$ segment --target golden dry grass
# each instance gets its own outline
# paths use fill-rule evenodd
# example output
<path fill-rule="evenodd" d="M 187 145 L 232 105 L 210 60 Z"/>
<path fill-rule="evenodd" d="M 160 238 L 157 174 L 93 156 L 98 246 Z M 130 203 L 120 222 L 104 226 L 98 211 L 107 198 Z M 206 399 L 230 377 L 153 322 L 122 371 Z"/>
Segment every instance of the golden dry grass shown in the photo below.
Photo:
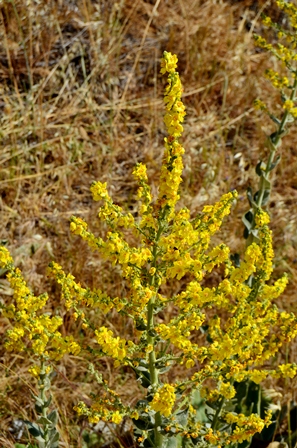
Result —
<path fill-rule="evenodd" d="M 146 162 L 153 191 L 157 189 L 164 137 L 162 96 L 163 82 L 159 74 L 159 61 L 164 49 L 178 55 L 187 113 L 183 143 L 186 149 L 184 178 L 181 202 L 195 213 L 206 203 L 212 203 L 233 187 L 239 191 L 240 199 L 219 236 L 237 252 L 244 248 L 242 215 L 248 208 L 245 192 L 248 185 L 256 187 L 257 180 L 254 169 L 258 160 L 266 155 L 265 136 L 273 131 L 273 125 L 268 118 L 253 109 L 252 104 L 255 97 L 261 97 L 276 113 L 282 110 L 279 96 L 262 76 L 265 68 L 278 65 L 270 56 L 254 47 L 252 35 L 254 31 L 263 32 L 258 16 L 265 8 L 278 20 L 285 20 L 271 1 L 194 0 L 160 1 L 141 0 L 91 1 L 1 0 L 0 5 L 0 65 L 1 91 L 0 202 L 1 218 L 0 239 L 6 242 L 29 283 L 36 293 L 47 290 L 51 295 L 52 309 L 59 307 L 59 289 L 46 277 L 46 266 L 53 258 L 84 285 L 95 286 L 104 285 L 109 293 L 119 294 L 122 286 L 119 274 L 89 250 L 83 242 L 69 233 L 69 217 L 73 214 L 85 218 L 95 232 L 102 232 L 96 220 L 97 204 L 92 202 L 89 187 L 93 180 L 107 181 L 115 203 L 134 210 L 136 185 L 130 174 L 136 162 Z M 282 159 L 274 176 L 273 192 L 269 207 L 274 235 L 276 274 L 286 271 L 290 274 L 290 284 L 280 302 L 282 307 L 289 310 L 296 310 L 297 260 L 296 205 L 297 193 L 297 137 L 294 129 L 285 137 L 281 150 Z M 8 430 L 14 418 L 33 418 L 33 405 L 28 392 L 34 386 L 27 372 L 29 361 L 20 355 L 9 355 L 1 348 L 0 402 L 2 446 L 14 446 L 14 439 Z M 81 446 L 81 429 L 71 409 L 78 399 L 87 398 L 95 386 L 88 383 L 87 371 L 88 360 L 78 357 L 66 357 L 57 368 L 53 391 L 61 417 L 62 447 Z M 119 369 L 115 374 L 107 358 L 97 363 L 110 381 L 124 396 L 126 402 L 134 402 L 139 392 L 129 370 Z M 0 284 L 3 300 L 8 301 L 11 293 L 3 276 Z M 64 332 L 76 331 L 64 310 Z M 289 360 L 295 359 L 295 345 L 288 353 Z M 2 318 L 1 337 L 9 324 Z M 124 321 L 118 322 L 110 316 L 113 325 L 125 326 Z M 279 389 L 287 396 L 293 388 Z"/>

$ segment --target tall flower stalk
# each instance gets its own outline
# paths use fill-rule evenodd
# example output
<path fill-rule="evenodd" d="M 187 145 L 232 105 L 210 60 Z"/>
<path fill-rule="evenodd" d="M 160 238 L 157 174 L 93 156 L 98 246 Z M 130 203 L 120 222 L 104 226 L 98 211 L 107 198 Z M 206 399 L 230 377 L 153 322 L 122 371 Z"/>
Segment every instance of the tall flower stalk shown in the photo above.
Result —
<path fill-rule="evenodd" d="M 247 244 L 257 240 L 257 232 L 255 218 L 257 209 L 260 209 L 268 203 L 271 192 L 271 172 L 276 167 L 280 160 L 280 155 L 277 153 L 282 141 L 283 136 L 288 132 L 288 124 L 293 121 L 297 115 L 296 95 L 297 91 L 297 68 L 296 64 L 297 56 L 296 48 L 297 42 L 296 34 L 297 26 L 297 7 L 292 3 L 287 2 L 283 0 L 276 0 L 278 7 L 286 12 L 288 19 L 288 26 L 285 28 L 272 20 L 269 16 L 263 14 L 262 20 L 264 25 L 277 33 L 279 40 L 276 44 L 272 45 L 263 37 L 255 34 L 254 37 L 256 45 L 265 50 L 273 54 L 280 62 L 287 72 L 286 76 L 282 75 L 273 69 L 268 69 L 265 74 L 274 87 L 279 90 L 281 99 L 283 104 L 283 112 L 280 118 L 271 112 L 269 110 L 265 103 L 258 98 L 255 102 L 255 107 L 266 112 L 276 126 L 275 131 L 267 137 L 267 141 L 266 145 L 269 152 L 267 161 L 260 160 L 256 167 L 256 173 L 260 177 L 259 184 L 259 190 L 254 194 L 249 187 L 247 194 L 251 209 L 243 216 L 243 221 L 245 225 L 245 238 L 247 238 Z"/>

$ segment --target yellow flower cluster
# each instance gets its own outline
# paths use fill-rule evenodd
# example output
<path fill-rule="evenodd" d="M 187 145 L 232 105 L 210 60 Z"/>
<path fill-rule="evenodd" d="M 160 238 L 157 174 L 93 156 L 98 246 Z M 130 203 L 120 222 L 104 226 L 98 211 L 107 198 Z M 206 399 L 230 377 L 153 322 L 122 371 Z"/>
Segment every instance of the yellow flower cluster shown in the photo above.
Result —
<path fill-rule="evenodd" d="M 267 106 L 262 100 L 258 99 L 256 99 L 253 104 L 255 109 L 258 110 L 267 111 Z"/>
<path fill-rule="evenodd" d="M 114 204 L 108 193 L 106 183 L 102 183 L 98 181 L 92 184 L 90 188 L 94 201 L 98 201 L 103 200 L 105 204 L 100 208 L 99 215 L 98 215 L 100 219 L 108 223 L 112 228 L 116 227 L 133 228 L 135 224 L 134 219 L 131 213 L 125 214 L 120 206 Z M 73 230 L 72 231 L 75 233 L 75 220 L 72 224 Z"/>
<path fill-rule="evenodd" d="M 211 445 L 213 445 L 217 447 L 217 448 L 221 448 L 220 443 L 221 434 L 220 431 L 216 431 L 214 432 L 212 428 L 209 428 L 204 436 L 204 439 Z"/>
<path fill-rule="evenodd" d="M 109 400 L 105 400 L 107 403 L 100 403 L 104 400 L 100 400 L 100 401 L 92 405 L 89 409 L 84 402 L 79 402 L 73 409 L 77 412 L 78 416 L 84 415 L 88 417 L 89 423 L 97 424 L 100 420 L 105 422 L 109 422 L 117 424 L 121 423 L 123 418 L 123 414 L 121 414 L 119 410 L 113 409 L 108 408 Z"/>
<path fill-rule="evenodd" d="M 148 230 L 150 239 L 153 239 L 156 234 L 157 229 L 158 225 L 156 218 L 153 216 L 152 197 L 150 186 L 148 184 L 148 180 L 146 170 L 146 166 L 141 163 L 137 164 L 132 173 L 139 184 L 138 195 L 139 199 L 141 199 L 142 203 L 140 210 L 141 219 L 139 223 L 139 227 L 144 230 L 146 229 Z"/>
<path fill-rule="evenodd" d="M 286 100 L 283 105 L 283 108 L 287 110 L 290 114 L 291 115 L 295 118 L 297 117 L 297 108 L 293 102 L 294 101 L 288 100 Z"/>
<path fill-rule="evenodd" d="M 165 275 L 166 279 L 175 278 L 179 280 L 188 273 L 193 274 L 199 283 L 207 271 L 211 271 L 215 265 L 219 265 L 227 260 L 229 255 L 229 248 L 224 245 L 220 245 L 213 249 L 206 255 L 206 251 L 208 248 L 212 235 L 219 230 L 222 223 L 223 218 L 229 214 L 232 204 L 237 196 L 237 192 L 231 192 L 222 196 L 221 200 L 212 206 L 205 206 L 202 215 L 197 219 L 191 222 L 189 210 L 183 208 L 173 216 L 173 222 L 170 233 L 162 236 L 159 241 L 159 246 L 162 250 L 163 254 L 163 260 L 166 261 L 167 266 Z M 182 306 L 180 300 L 178 306 Z"/>
<path fill-rule="evenodd" d="M 253 414 L 246 416 L 243 414 L 237 414 L 229 412 L 225 414 L 224 419 L 227 423 L 232 424 L 236 424 L 236 426 L 232 433 L 229 437 L 229 441 L 226 443 L 241 443 L 246 440 L 250 440 L 253 435 L 263 430 L 264 426 L 270 426 L 272 413 L 269 410 L 264 420 L 259 415 Z"/>
<path fill-rule="evenodd" d="M 92 364 L 90 369 L 91 373 L 95 373 L 96 381 L 102 386 L 99 394 L 94 396 L 94 400 L 91 406 L 88 408 L 84 402 L 79 402 L 74 408 L 78 415 L 79 416 L 83 415 L 88 417 L 89 423 L 97 423 L 98 421 L 109 422 L 117 424 L 121 423 L 124 417 L 127 416 L 138 421 L 139 416 L 138 412 L 134 409 L 124 405 L 121 400 L 117 392 L 108 387 L 107 381 L 103 380 L 102 375 L 98 375 L 98 372 L 94 371 Z"/>
<path fill-rule="evenodd" d="M 21 274 L 20 270 L 14 267 L 12 258 L 8 250 L 4 247 L 0 245 L 0 267 L 8 270 L 7 278 L 14 292 L 14 304 L 11 304 L 4 308 L 4 316 L 8 317 L 14 328 L 7 330 L 7 340 L 5 344 L 6 349 L 10 351 L 23 351 L 31 340 L 30 347 L 34 354 L 48 356 L 52 359 L 61 359 L 65 353 L 70 353 L 77 355 L 80 351 L 80 346 L 71 336 L 63 337 L 57 328 L 62 325 L 62 318 L 58 316 L 50 316 L 47 314 L 37 314 L 46 306 L 48 299 L 47 294 L 43 294 L 37 297 L 32 294 Z"/>
<path fill-rule="evenodd" d="M 285 1 L 286 0 L 277 0 L 276 2 L 279 8 L 283 10 L 289 17 L 290 21 L 290 25 L 294 28 L 297 29 L 297 7 L 294 3 Z"/>
<path fill-rule="evenodd" d="M 219 388 L 218 390 L 219 394 L 226 398 L 228 400 L 232 399 L 235 396 L 236 392 L 234 386 L 229 382 L 226 383 L 222 382 L 219 384 Z"/>
<path fill-rule="evenodd" d="M 54 262 L 49 263 L 48 271 L 49 275 L 55 278 L 58 284 L 60 284 L 62 289 L 62 299 L 64 300 L 67 309 L 73 308 L 80 318 L 82 315 L 80 308 L 84 306 L 92 308 L 92 309 L 97 308 L 105 314 L 114 308 L 119 311 L 125 306 L 125 302 L 121 300 L 117 297 L 113 298 L 110 297 L 99 289 L 92 291 L 90 289 L 81 287 L 81 285 L 75 282 L 73 274 L 65 274 L 61 266 Z M 87 325 L 85 318 L 83 323 Z"/>
<path fill-rule="evenodd" d="M 115 359 L 115 360 L 122 361 L 127 355 L 127 347 L 133 348 L 134 345 L 132 341 L 127 341 L 118 337 L 114 337 L 112 331 L 107 329 L 106 327 L 102 326 L 99 330 L 95 330 L 96 339 L 98 343 L 102 347 L 102 351 L 107 355 Z"/>
<path fill-rule="evenodd" d="M 175 390 L 174 386 L 173 386 L 169 384 L 164 384 L 164 385 L 160 387 L 156 393 L 154 394 L 154 398 L 150 404 L 151 408 L 156 412 L 159 412 L 166 417 L 170 416 L 173 407 L 176 399 Z"/>
<path fill-rule="evenodd" d="M 282 378 L 280 377 L 288 378 L 292 378 L 296 376 L 297 372 L 297 366 L 296 364 L 292 364 L 288 363 L 290 364 L 283 364 L 278 366 L 278 369 L 277 369 L 271 373 L 272 376 L 276 378 Z"/>
<path fill-rule="evenodd" d="M 161 324 L 155 328 L 156 332 L 166 341 L 170 341 L 174 346 L 184 351 L 184 353 L 188 354 L 188 351 L 192 349 L 192 345 L 189 339 L 191 331 L 199 329 L 203 322 L 205 317 L 204 315 L 200 315 L 193 311 L 190 315 L 186 316 L 184 314 L 180 317 L 176 319 L 172 319 L 169 325 Z"/>
<path fill-rule="evenodd" d="M 120 232 L 115 230 L 107 233 L 106 242 L 101 238 L 95 237 L 92 233 L 88 231 L 88 224 L 80 218 L 72 217 L 70 227 L 72 232 L 82 237 L 89 245 L 93 249 L 97 249 L 105 257 L 113 262 L 114 264 L 119 263 L 122 268 L 122 275 L 127 281 L 131 291 L 125 302 L 125 311 L 131 313 L 137 318 L 141 315 L 147 303 L 153 294 L 155 289 L 150 288 L 143 284 L 141 273 L 143 268 L 152 260 L 153 256 L 149 247 L 130 247 Z M 114 304 L 118 310 L 122 308 L 121 304 L 119 303 L 118 299 L 114 299 Z"/>
<path fill-rule="evenodd" d="M 255 220 L 256 228 L 261 228 L 264 226 L 269 224 L 270 220 L 268 213 L 263 210 L 259 208 L 258 208 L 255 214 Z"/>
<path fill-rule="evenodd" d="M 289 86 L 289 81 L 288 77 L 285 76 L 281 77 L 278 72 L 277 72 L 272 69 L 267 69 L 265 73 L 265 77 L 268 79 L 269 79 L 273 86 L 277 88 L 278 89 L 282 89 Z"/>
<path fill-rule="evenodd" d="M 164 102 L 166 106 L 166 112 L 164 120 L 169 135 L 165 140 L 165 150 L 162 164 L 159 188 L 159 194 L 157 202 L 157 209 L 169 208 L 168 220 L 170 219 L 172 211 L 179 198 L 178 189 L 182 180 L 181 176 L 183 168 L 182 156 L 184 152 L 184 148 L 179 143 L 177 139 L 181 136 L 183 129 L 182 123 L 186 114 L 184 105 L 181 100 L 182 91 L 182 87 L 178 72 L 175 71 L 177 60 L 177 56 L 165 51 L 161 64 L 161 74 L 168 73 L 168 84 L 165 91 Z"/>
<path fill-rule="evenodd" d="M 202 212 L 202 216 L 194 220 L 194 225 L 195 229 L 199 230 L 200 234 L 200 240 L 197 245 L 197 248 L 199 252 L 206 250 L 210 242 L 211 237 L 220 229 L 223 219 L 230 214 L 231 207 L 238 196 L 237 190 L 236 192 L 235 190 L 226 194 L 221 197 L 220 201 L 212 205 L 205 205 Z"/>

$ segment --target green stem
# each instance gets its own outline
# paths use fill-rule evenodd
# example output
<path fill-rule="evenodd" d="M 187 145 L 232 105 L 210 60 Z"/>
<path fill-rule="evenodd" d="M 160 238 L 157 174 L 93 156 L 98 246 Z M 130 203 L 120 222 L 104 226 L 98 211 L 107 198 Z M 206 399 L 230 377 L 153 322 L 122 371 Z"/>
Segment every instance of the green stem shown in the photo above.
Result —
<path fill-rule="evenodd" d="M 286 110 L 279 125 L 272 142 L 273 146 L 270 147 L 270 152 L 267 163 L 266 168 L 264 172 L 265 174 L 261 177 L 260 186 L 258 197 L 256 202 L 257 206 L 261 208 L 264 196 L 265 190 L 265 185 L 264 178 L 269 179 L 269 174 L 271 170 L 271 166 L 274 161 L 276 150 L 280 142 L 290 115 L 289 111 Z M 297 87 L 297 78 L 295 78 L 291 94 L 289 99 L 293 101 L 296 95 Z"/>
<path fill-rule="evenodd" d="M 43 403 L 45 403 L 47 399 L 45 389 L 45 381 L 44 381 L 46 377 L 46 368 L 44 359 L 41 360 L 40 388 L 39 386 L 40 392 L 40 397 Z M 48 425 L 44 425 L 44 444 L 46 447 L 49 440 L 49 430 Z M 47 407 L 43 406 L 42 409 L 42 417 L 48 418 L 47 417 Z"/>
<path fill-rule="evenodd" d="M 214 416 L 211 426 L 211 427 L 214 431 L 216 429 L 219 417 L 225 402 L 225 397 L 222 397 L 220 401 L 219 405 Z"/>
<path fill-rule="evenodd" d="M 263 204 L 264 197 L 267 185 L 270 175 L 274 161 L 277 148 L 280 143 L 290 116 L 289 110 L 286 110 L 283 115 L 282 119 L 276 131 L 273 136 L 269 136 L 269 147 L 270 151 L 265 169 L 262 174 L 260 178 L 260 182 L 258 194 L 256 202 L 253 206 L 253 217 L 247 240 L 247 247 L 254 242 L 254 236 L 251 230 L 254 230 L 256 225 L 255 220 L 255 215 L 256 209 L 262 208 Z M 297 77 L 295 77 L 291 93 L 289 99 L 294 102 L 297 90 Z"/>
<path fill-rule="evenodd" d="M 148 302 L 147 311 L 147 345 L 153 347 L 152 351 L 149 354 L 149 365 L 150 379 L 153 392 L 155 392 L 159 385 L 159 373 L 156 367 L 155 333 L 154 328 L 155 327 L 154 314 L 154 308 L 156 297 L 154 294 Z M 154 443 L 156 448 L 161 448 L 163 441 L 163 437 L 160 432 L 160 428 L 162 423 L 162 418 L 160 412 L 155 413 Z M 159 228 L 156 237 L 153 252 L 153 256 L 152 267 L 156 267 L 157 255 L 157 248 L 158 242 L 164 228 L 159 223 Z M 151 287 L 155 285 L 155 275 L 152 275 L 150 282 Z"/>
<path fill-rule="evenodd" d="M 154 324 L 154 312 L 155 295 L 150 300 L 148 304 L 147 341 L 148 346 L 150 345 L 154 348 L 149 354 L 149 369 L 152 389 L 155 391 L 159 385 L 159 381 L 158 370 L 156 367 L 156 353 L 154 345 L 155 345 L 155 337 L 153 336 Z M 158 411 L 155 416 L 155 426 L 154 433 L 155 447 L 162 448 L 162 443 L 163 437 L 160 433 L 160 428 L 162 421 L 161 415 Z"/>

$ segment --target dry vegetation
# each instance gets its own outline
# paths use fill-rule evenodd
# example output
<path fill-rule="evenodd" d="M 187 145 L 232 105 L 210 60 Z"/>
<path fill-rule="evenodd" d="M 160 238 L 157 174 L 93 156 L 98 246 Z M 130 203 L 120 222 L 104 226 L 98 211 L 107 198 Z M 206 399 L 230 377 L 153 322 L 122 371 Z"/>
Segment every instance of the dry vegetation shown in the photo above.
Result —
<path fill-rule="evenodd" d="M 131 176 L 132 167 L 139 161 L 146 163 L 153 191 L 157 188 L 164 138 L 162 95 L 163 82 L 159 74 L 159 60 L 164 49 L 178 55 L 187 113 L 183 143 L 186 149 L 182 202 L 195 213 L 206 203 L 212 203 L 233 187 L 239 191 L 240 199 L 219 235 L 236 251 L 240 251 L 244 244 L 241 217 L 248 207 L 245 192 L 248 185 L 255 186 L 257 181 L 254 168 L 260 157 L 265 157 L 265 135 L 273 131 L 273 125 L 267 117 L 252 108 L 253 99 L 260 97 L 275 111 L 281 111 L 280 97 L 263 77 L 264 69 L 277 64 L 270 56 L 253 46 L 253 31 L 264 32 L 259 21 L 260 12 L 265 8 L 278 20 L 285 20 L 272 2 L 261 0 L 156 0 L 101 0 L 1 0 L 0 5 L 0 102 L 1 114 L 0 179 L 1 241 L 8 246 L 29 283 L 36 293 L 46 290 L 51 294 L 52 309 L 60 309 L 64 316 L 64 333 L 75 332 L 79 338 L 80 333 L 59 303 L 59 289 L 46 277 L 46 265 L 53 259 L 78 278 L 83 285 L 95 286 L 104 285 L 111 294 L 120 294 L 122 286 L 119 273 L 89 251 L 83 241 L 69 233 L 69 217 L 73 214 L 86 218 L 95 232 L 102 232 L 96 220 L 97 204 L 92 202 L 89 187 L 93 180 L 107 181 L 115 202 L 134 211 L 136 185 Z M 276 274 L 287 270 L 291 277 L 291 282 L 282 298 L 281 307 L 294 311 L 296 304 L 297 254 L 296 213 L 297 187 L 297 136 L 293 130 L 284 140 L 281 151 L 282 159 L 275 175 L 272 198 L 269 207 L 274 235 Z M 5 353 L 2 347 L 0 369 L 0 446 L 14 447 L 14 436 L 9 429 L 16 418 L 34 418 L 33 404 L 28 391 L 34 387 L 27 370 L 30 361 L 24 357 Z M 53 392 L 61 417 L 62 447 L 81 446 L 82 428 L 88 424 L 75 420 L 72 408 L 77 399 L 87 398 L 94 387 L 86 371 L 89 360 L 78 357 L 68 357 L 57 366 Z M 127 402 L 134 402 L 138 390 L 130 372 L 120 368 L 115 375 L 107 359 L 96 363 L 112 384 L 123 393 Z M 2 300 L 9 300 L 11 292 L 2 272 L 0 290 Z M 293 362 L 297 350 L 293 348 L 285 355 Z M 1 330 L 1 338 L 9 324 L 3 318 Z M 281 392 L 286 398 L 293 388 L 287 386 Z M 110 325 L 116 325 L 117 321 L 110 316 Z"/>

